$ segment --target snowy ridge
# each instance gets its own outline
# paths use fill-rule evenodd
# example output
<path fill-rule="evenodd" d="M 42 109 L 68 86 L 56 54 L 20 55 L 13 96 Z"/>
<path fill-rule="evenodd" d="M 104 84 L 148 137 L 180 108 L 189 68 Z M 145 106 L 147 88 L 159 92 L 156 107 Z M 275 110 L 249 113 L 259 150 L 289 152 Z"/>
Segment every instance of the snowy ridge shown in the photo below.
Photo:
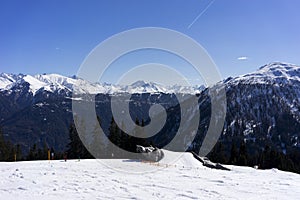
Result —
<path fill-rule="evenodd" d="M 116 85 L 110 84 L 92 83 L 76 77 L 68 77 L 56 74 L 52 74 L 34 75 L 35 76 L 21 74 L 17 75 L 1 73 L 0 76 L 0 90 L 10 90 L 12 87 L 25 82 L 29 83 L 30 91 L 34 95 L 39 91 L 44 91 L 55 92 L 63 90 L 67 92 L 84 93 L 96 94 L 101 93 L 107 94 L 124 93 L 173 93 L 196 94 L 201 92 L 206 87 L 202 86 L 179 86 L 181 85 L 166 86 L 150 82 L 138 81 L 130 85 Z M 285 84 L 291 84 L 300 83 L 300 67 L 293 64 L 274 62 L 263 66 L 256 71 L 248 74 L 225 80 L 225 82 L 229 82 L 234 84 L 243 83 L 249 84 L 254 83 L 267 84 L 274 83 L 278 85 Z"/>
<path fill-rule="evenodd" d="M 180 86 L 176 85 L 172 86 L 165 86 L 151 82 L 149 83 L 142 81 L 138 81 L 130 85 L 123 86 L 123 85 L 104 84 L 96 83 L 91 83 L 82 79 L 74 77 L 68 77 L 56 74 L 31 75 L 17 75 L 1 73 L 0 76 L 0 91 L 10 90 L 14 87 L 24 83 L 25 82 L 29 84 L 30 92 L 34 95 L 39 91 L 57 92 L 63 90 L 67 92 L 84 93 L 95 94 L 102 93 L 106 94 L 125 93 L 186 93 L 193 94 L 201 92 L 204 87 L 202 86 Z"/>
<path fill-rule="evenodd" d="M 0 76 L 0 90 L 3 89 L 4 89 L 15 82 L 17 82 L 15 81 L 23 76 L 24 75 L 18 75 L 18 76 L 10 74 L 1 73 Z"/>
<path fill-rule="evenodd" d="M 300 83 L 300 66 L 295 65 L 293 64 L 277 62 L 273 62 L 273 63 L 268 64 L 261 67 L 257 71 L 244 75 L 235 78 L 230 82 L 235 82 L 237 83 L 241 81 L 244 83 L 258 83 L 265 84 L 263 83 L 287 84 L 292 83 L 290 84 L 297 83 L 295 82 Z"/>

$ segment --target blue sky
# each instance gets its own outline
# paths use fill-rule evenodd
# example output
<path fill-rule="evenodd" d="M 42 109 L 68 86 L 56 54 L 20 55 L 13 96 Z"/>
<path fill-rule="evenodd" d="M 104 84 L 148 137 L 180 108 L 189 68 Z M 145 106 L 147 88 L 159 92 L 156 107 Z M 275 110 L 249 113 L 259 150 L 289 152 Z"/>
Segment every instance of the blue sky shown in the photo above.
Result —
<path fill-rule="evenodd" d="M 162 27 L 172 29 L 183 33 L 193 38 L 205 48 L 217 65 L 223 78 L 247 73 L 255 70 L 262 65 L 275 61 L 287 62 L 300 65 L 300 11 L 300 0 L 253 0 L 249 1 L 243 0 L 194 0 L 185 1 L 181 0 L 101 0 L 97 1 L 85 0 L 35 0 L 21 1 L 10 0 L 6 1 L 2 0 L 0 4 L 0 72 L 33 74 L 42 73 L 57 73 L 65 75 L 72 75 L 76 74 L 81 64 L 90 51 L 102 41 L 115 34 L 129 29 L 141 27 Z M 108 76 L 105 81 L 109 83 L 112 77 Z M 245 58 L 239 60 L 240 56 Z M 191 71 L 189 76 L 193 76 Z"/>

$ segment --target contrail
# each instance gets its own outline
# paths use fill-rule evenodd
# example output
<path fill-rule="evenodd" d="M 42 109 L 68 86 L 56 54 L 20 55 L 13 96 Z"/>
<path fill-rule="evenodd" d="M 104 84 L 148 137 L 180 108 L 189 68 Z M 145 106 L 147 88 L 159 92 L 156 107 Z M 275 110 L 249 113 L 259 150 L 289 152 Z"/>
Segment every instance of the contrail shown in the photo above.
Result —
<path fill-rule="evenodd" d="M 197 20 L 204 14 L 215 1 L 216 0 L 212 0 L 206 7 L 193 21 L 188 27 L 189 30 Z"/>

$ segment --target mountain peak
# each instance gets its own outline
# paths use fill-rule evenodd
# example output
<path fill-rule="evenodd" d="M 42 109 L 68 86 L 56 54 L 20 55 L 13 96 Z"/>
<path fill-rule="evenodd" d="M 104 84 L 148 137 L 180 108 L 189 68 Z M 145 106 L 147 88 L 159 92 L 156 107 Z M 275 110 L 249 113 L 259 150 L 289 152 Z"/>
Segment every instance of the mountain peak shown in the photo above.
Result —
<path fill-rule="evenodd" d="M 131 84 L 131 86 L 138 87 L 142 87 L 146 85 L 148 85 L 150 84 L 142 80 L 139 80 Z"/>
<path fill-rule="evenodd" d="M 294 64 L 281 62 L 272 62 L 270 63 L 265 65 L 259 68 L 259 70 L 275 70 L 279 69 L 284 70 L 289 70 L 293 68 L 298 68 L 300 67 Z"/>
<path fill-rule="evenodd" d="M 268 64 L 267 64 L 259 68 L 257 71 L 240 76 L 236 77 L 237 78 L 232 79 L 232 81 L 237 83 L 241 81 L 244 83 L 251 84 L 258 84 L 256 83 L 263 84 L 268 84 L 272 83 L 279 84 L 292 84 L 296 82 L 300 82 L 300 67 L 294 64 L 279 62 L 273 62 Z"/>
<path fill-rule="evenodd" d="M 296 65 L 288 63 L 274 62 L 260 68 L 260 69 L 257 71 L 263 75 L 276 79 L 280 78 L 281 79 L 286 78 L 284 79 L 291 80 L 295 80 L 300 81 L 300 67 Z"/>

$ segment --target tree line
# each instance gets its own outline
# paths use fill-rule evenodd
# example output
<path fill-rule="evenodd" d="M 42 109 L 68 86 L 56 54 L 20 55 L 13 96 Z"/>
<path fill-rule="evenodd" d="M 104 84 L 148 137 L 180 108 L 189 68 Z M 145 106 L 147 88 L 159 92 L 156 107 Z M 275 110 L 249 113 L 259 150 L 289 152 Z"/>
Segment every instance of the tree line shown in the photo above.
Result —
<path fill-rule="evenodd" d="M 137 118 L 134 123 L 138 126 L 133 130 L 131 135 L 124 132 L 125 126 L 122 122 L 122 129 L 118 126 L 113 117 L 112 118 L 109 127 L 108 131 L 105 133 L 106 137 L 110 140 L 110 142 L 117 146 L 117 147 L 126 151 L 136 153 L 136 145 L 140 145 L 145 146 L 153 145 L 153 142 L 147 140 L 140 137 L 143 133 L 143 128 L 145 124 L 144 120 L 139 121 Z M 93 158 L 93 157 L 82 142 L 79 136 L 74 124 L 71 124 L 69 134 L 70 142 L 67 146 L 68 157 L 73 159 L 82 158 Z M 89 135 L 91 140 L 91 141 L 95 141 L 99 147 L 96 150 L 101 151 L 100 156 L 102 158 L 127 158 L 128 154 L 124 155 L 122 151 L 117 151 L 109 145 L 103 143 L 103 141 L 96 141 L 93 134 Z M 101 126 L 101 121 L 99 117 L 97 117 L 99 123 Z"/>
<path fill-rule="evenodd" d="M 293 172 L 300 173 L 300 154 L 299 149 L 295 148 L 294 149 L 290 149 L 288 153 L 284 152 L 280 152 L 270 144 L 266 144 L 264 148 L 260 149 L 258 145 L 253 142 L 245 142 L 244 140 L 240 140 L 240 142 L 236 141 L 232 141 L 231 144 L 225 143 L 221 141 L 217 142 L 217 143 L 213 149 L 208 155 L 208 158 L 214 162 L 225 164 L 243 166 L 248 166 L 253 167 L 255 166 L 260 169 L 269 169 L 276 168 L 280 170 Z"/>
<path fill-rule="evenodd" d="M 0 161 L 9 161 L 7 162 L 14 161 L 20 161 L 41 160 L 47 160 L 49 157 L 49 153 L 56 153 L 52 156 L 50 155 L 50 159 L 58 158 L 62 158 L 63 157 L 63 153 L 59 152 L 55 152 L 53 148 L 49 148 L 45 143 L 43 148 L 39 147 L 35 144 L 31 146 L 27 154 L 23 154 L 22 149 L 20 144 L 13 145 L 10 141 L 5 140 L 3 132 L 1 128 L 0 129 Z"/>
<path fill-rule="evenodd" d="M 69 142 L 66 146 L 66 151 L 61 152 L 49 147 L 45 142 L 42 147 L 38 146 L 37 144 L 33 144 L 26 155 L 23 154 L 20 145 L 14 145 L 9 141 L 5 141 L 3 133 L 0 128 L 0 161 L 20 161 L 41 160 L 45 160 L 49 159 L 49 151 L 50 153 L 50 159 L 91 159 L 95 157 L 91 154 L 83 143 L 77 131 L 75 124 L 71 123 L 69 127 Z M 123 131 L 125 126 L 126 125 L 122 124 L 122 130 L 118 125 L 112 117 L 109 127 L 108 131 L 105 133 L 108 139 L 114 144 L 120 148 L 126 151 L 132 152 L 136 152 L 136 145 L 148 146 L 154 143 L 147 140 L 139 137 L 143 134 L 143 128 L 145 124 L 144 120 L 139 121 L 137 118 L 135 121 L 136 125 L 138 125 L 138 128 L 134 129 L 132 134 L 133 136 L 129 135 Z M 97 133 L 96 129 L 94 133 L 89 134 L 91 141 L 95 142 L 100 147 L 98 148 L 101 152 L 101 158 L 128 158 L 121 152 L 114 152 L 114 149 L 111 149 L 109 145 L 105 144 L 98 140 L 94 138 Z M 99 124 L 101 124 L 101 121 L 99 117 L 97 117 Z M 52 158 L 52 152 L 54 156 Z"/>
<path fill-rule="evenodd" d="M 208 158 L 214 162 L 225 164 L 244 166 L 256 166 L 261 169 L 266 169 L 277 168 L 281 170 L 300 173 L 300 153 L 298 148 L 290 149 L 288 153 L 280 152 L 270 144 L 266 144 L 262 150 L 259 145 L 254 142 L 247 142 L 240 138 L 232 141 L 231 143 L 218 141 L 212 151 L 208 154 Z M 22 155 L 22 150 L 20 144 L 14 145 L 10 142 L 5 140 L 2 130 L 0 128 L 0 161 L 11 161 L 34 160 L 46 160 L 49 156 L 49 151 L 55 154 L 54 159 L 61 159 L 65 158 L 72 159 L 89 159 L 94 158 L 81 141 L 74 123 L 72 123 L 69 128 L 69 142 L 66 146 L 66 151 L 62 152 L 55 151 L 52 147 L 50 150 L 46 143 L 42 148 L 34 144 L 30 149 L 26 156 Z M 140 121 L 136 118 L 135 123 L 140 127 L 133 130 L 131 135 L 124 132 L 124 123 L 120 129 L 113 117 L 112 118 L 107 132 L 105 133 L 108 139 L 117 146 L 125 150 L 125 151 L 136 152 L 136 145 L 148 146 L 150 145 L 155 146 L 155 142 L 139 137 L 143 134 L 143 128 L 145 125 L 144 119 Z M 98 148 L 103 158 L 128 158 L 120 152 L 117 153 L 106 144 L 97 141 Z M 100 118 L 98 117 L 99 124 L 101 124 Z M 93 137 L 91 141 L 96 141 Z"/>
<path fill-rule="evenodd" d="M 0 161 L 7 161 L 22 160 L 23 158 L 22 154 L 21 147 L 20 145 L 13 145 L 10 141 L 6 141 L 4 138 L 4 137 L 1 127 L 0 129 Z"/>

